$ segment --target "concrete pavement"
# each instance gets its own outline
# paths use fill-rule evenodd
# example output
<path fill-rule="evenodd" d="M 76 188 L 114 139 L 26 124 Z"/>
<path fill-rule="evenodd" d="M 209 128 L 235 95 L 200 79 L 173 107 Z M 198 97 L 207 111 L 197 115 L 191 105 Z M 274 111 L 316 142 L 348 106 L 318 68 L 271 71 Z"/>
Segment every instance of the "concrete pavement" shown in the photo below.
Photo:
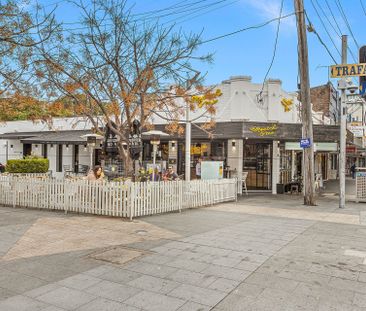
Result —
<path fill-rule="evenodd" d="M 366 310 L 366 228 L 362 222 L 366 205 L 351 203 L 343 210 L 337 209 L 337 197 L 329 196 L 318 199 L 319 205 L 311 208 L 302 206 L 300 196 L 289 196 L 251 195 L 236 202 L 171 214 L 142 218 L 133 222 L 103 217 L 68 215 L 52 212 L 1 207 L 0 215 L 0 311 L 38 310 L 47 311 L 74 310 L 83 311 L 142 310 L 231 310 Z"/>

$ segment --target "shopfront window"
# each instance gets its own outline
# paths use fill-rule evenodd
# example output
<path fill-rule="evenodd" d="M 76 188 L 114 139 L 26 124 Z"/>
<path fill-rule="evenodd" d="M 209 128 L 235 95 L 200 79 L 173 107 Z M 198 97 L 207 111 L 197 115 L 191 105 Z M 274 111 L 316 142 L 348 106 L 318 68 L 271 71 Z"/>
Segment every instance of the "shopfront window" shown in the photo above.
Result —
<path fill-rule="evenodd" d="M 358 161 L 358 167 L 362 167 L 362 168 L 366 167 L 366 160 L 363 156 L 363 158 L 359 158 Z"/>
<path fill-rule="evenodd" d="M 190 163 L 191 171 L 191 175 L 192 179 L 196 178 L 196 166 L 200 158 L 204 161 L 223 161 L 225 166 L 226 164 L 227 151 L 226 144 L 228 142 L 224 141 L 218 141 L 195 143 L 191 144 L 191 165 Z M 179 143 L 178 148 L 178 173 L 183 175 L 185 167 L 185 143 Z"/>
<path fill-rule="evenodd" d="M 332 154 L 330 155 L 331 165 L 331 170 L 338 170 L 338 159 L 337 154 Z"/>
<path fill-rule="evenodd" d="M 289 150 L 285 150 L 285 146 L 281 146 L 280 149 L 280 183 L 285 184 L 292 182 L 291 181 L 291 160 L 292 152 Z"/>

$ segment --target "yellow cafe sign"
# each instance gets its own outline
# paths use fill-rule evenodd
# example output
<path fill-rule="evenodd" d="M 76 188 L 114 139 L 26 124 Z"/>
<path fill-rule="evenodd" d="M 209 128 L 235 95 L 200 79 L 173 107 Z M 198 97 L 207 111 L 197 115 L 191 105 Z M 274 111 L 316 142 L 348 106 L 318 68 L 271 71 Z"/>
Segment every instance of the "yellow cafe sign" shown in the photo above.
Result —
<path fill-rule="evenodd" d="M 366 63 L 361 63 L 357 64 L 346 64 L 334 65 L 330 67 L 330 72 L 331 78 L 339 78 L 353 76 L 366 76 Z"/>
<path fill-rule="evenodd" d="M 269 126 L 256 126 L 249 128 L 250 131 L 259 135 L 260 136 L 270 136 L 275 134 L 278 128 L 279 127 L 275 124 L 273 124 Z"/>

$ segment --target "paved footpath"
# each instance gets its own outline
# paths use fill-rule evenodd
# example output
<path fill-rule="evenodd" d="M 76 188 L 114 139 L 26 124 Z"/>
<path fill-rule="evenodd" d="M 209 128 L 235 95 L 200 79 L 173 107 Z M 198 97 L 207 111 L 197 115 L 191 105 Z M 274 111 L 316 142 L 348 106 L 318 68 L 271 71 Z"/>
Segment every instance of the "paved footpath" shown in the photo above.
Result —
<path fill-rule="evenodd" d="M 132 222 L 104 217 L 83 216 L 44 211 L 0 207 L 0 311 L 51 311 L 74 310 L 82 311 L 163 310 L 197 311 L 214 310 L 220 311 L 251 310 L 351 310 L 358 311 L 366 309 L 366 204 L 349 203 L 346 209 L 338 210 L 336 198 L 330 196 L 319 200 L 319 206 L 309 208 L 301 205 L 301 198 L 297 196 L 275 196 L 251 195 L 233 203 L 139 219 Z"/>

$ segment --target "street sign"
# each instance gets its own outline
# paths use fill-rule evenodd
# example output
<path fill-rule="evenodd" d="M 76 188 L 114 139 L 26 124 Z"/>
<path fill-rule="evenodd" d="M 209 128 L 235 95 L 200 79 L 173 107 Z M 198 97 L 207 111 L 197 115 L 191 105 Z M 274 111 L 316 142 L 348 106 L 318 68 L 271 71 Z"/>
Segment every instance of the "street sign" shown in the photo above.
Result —
<path fill-rule="evenodd" d="M 349 94 L 348 93 L 347 98 L 346 104 L 363 104 L 364 102 L 363 98 L 358 94 Z"/>
<path fill-rule="evenodd" d="M 364 135 L 364 128 L 366 127 L 362 126 L 349 126 L 349 130 L 353 133 L 354 137 L 363 137 Z"/>
<path fill-rule="evenodd" d="M 366 81 L 362 81 L 361 83 L 360 81 L 359 94 L 362 96 L 366 95 Z"/>
<path fill-rule="evenodd" d="M 357 147 L 355 146 L 347 146 L 346 149 L 346 153 L 349 154 L 353 154 L 357 153 Z"/>
<path fill-rule="evenodd" d="M 356 76 L 366 76 L 366 63 L 361 63 L 357 64 L 353 64 L 335 65 L 331 66 L 330 69 L 331 78 L 338 78 Z"/>
<path fill-rule="evenodd" d="M 308 148 L 312 145 L 311 144 L 310 138 L 305 138 L 307 139 L 301 139 L 300 142 L 300 147 L 303 148 Z"/>

